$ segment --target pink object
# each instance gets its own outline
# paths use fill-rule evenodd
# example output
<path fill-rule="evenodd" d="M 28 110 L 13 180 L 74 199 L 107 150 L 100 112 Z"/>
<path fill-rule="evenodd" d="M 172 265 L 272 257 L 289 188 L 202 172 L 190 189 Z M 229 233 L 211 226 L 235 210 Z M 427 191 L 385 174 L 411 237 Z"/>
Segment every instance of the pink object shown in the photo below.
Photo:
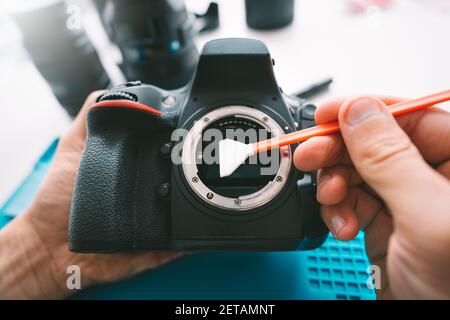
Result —
<path fill-rule="evenodd" d="M 350 0 L 348 1 L 349 11 L 352 13 L 362 13 L 366 12 L 367 8 L 371 6 L 376 6 L 382 9 L 383 8 L 387 7 L 392 4 L 393 0 Z"/>

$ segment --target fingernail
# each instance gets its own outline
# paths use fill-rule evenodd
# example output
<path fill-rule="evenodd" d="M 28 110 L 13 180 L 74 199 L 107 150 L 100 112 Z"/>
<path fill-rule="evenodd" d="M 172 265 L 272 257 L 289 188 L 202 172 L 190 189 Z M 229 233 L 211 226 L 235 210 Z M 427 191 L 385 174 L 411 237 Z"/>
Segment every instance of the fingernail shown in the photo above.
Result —
<path fill-rule="evenodd" d="M 331 227 L 334 235 L 337 236 L 339 232 L 346 224 L 346 223 L 345 219 L 340 216 L 334 216 L 331 220 Z"/>
<path fill-rule="evenodd" d="M 350 106 L 349 106 L 345 115 L 345 120 L 350 126 L 354 126 L 363 121 L 382 112 L 381 104 L 377 100 L 367 97 L 363 98 L 358 98 L 351 102 Z"/>

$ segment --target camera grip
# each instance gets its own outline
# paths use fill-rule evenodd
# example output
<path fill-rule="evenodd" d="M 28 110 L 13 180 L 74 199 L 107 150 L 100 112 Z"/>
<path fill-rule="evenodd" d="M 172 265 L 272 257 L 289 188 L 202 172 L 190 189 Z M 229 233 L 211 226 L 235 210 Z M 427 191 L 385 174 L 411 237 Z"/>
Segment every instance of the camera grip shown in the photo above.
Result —
<path fill-rule="evenodd" d="M 142 111 L 123 108 L 94 108 L 89 111 L 87 118 L 88 135 L 76 180 L 69 222 L 69 246 L 72 251 L 83 252 L 107 252 L 143 250 L 150 247 L 155 250 L 166 250 L 170 248 L 169 203 L 158 198 L 157 190 L 160 185 L 169 181 L 170 165 L 169 161 L 160 157 L 159 153 L 160 145 L 170 140 L 170 129 L 159 116 Z"/>

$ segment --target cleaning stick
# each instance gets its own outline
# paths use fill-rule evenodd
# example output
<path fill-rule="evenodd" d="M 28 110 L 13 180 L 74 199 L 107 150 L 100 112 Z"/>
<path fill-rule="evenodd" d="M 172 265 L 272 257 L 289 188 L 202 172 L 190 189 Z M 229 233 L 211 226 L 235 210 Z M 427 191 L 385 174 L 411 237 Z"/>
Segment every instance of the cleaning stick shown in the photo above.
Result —
<path fill-rule="evenodd" d="M 312 137 L 332 134 L 340 131 L 338 122 L 333 122 L 327 124 L 319 125 L 305 129 L 251 144 L 247 144 L 229 139 L 226 139 L 219 142 L 219 158 L 220 176 L 225 177 L 231 175 L 248 157 L 258 153 L 287 145 L 298 143 L 307 140 Z M 424 109 L 436 104 L 450 100 L 450 90 L 446 90 L 438 93 L 412 100 L 407 100 L 388 106 L 388 110 L 395 116 L 398 116 Z"/>

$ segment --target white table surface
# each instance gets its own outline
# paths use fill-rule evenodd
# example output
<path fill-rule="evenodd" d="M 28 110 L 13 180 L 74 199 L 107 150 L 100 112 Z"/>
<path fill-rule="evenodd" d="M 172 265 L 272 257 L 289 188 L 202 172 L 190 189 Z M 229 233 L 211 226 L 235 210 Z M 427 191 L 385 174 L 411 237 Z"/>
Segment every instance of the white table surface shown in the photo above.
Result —
<path fill-rule="evenodd" d="M 292 92 L 329 76 L 333 77 L 334 83 L 329 92 L 311 101 L 317 103 L 334 96 L 370 93 L 414 97 L 450 88 L 450 12 L 443 12 L 430 4 L 448 4 L 449 0 L 396 0 L 391 8 L 380 11 L 373 10 L 368 14 L 353 15 L 347 12 L 345 0 L 296 0 L 295 22 L 284 30 L 261 32 L 248 29 L 245 22 L 244 0 L 218 0 L 220 7 L 220 29 L 197 38 L 199 48 L 208 40 L 223 37 L 252 37 L 265 41 L 276 61 L 275 72 L 279 83 L 286 92 Z M 54 138 L 60 135 L 70 125 L 70 120 L 54 98 L 47 86 L 21 49 L 17 45 L 17 35 L 6 22 L 5 11 L 0 9 L 0 206 L 30 171 L 37 159 Z M 107 57 L 110 49 L 103 36 L 95 32 L 97 23 L 94 15 L 87 14 L 84 18 L 91 29 L 90 35 L 99 39 L 99 45 L 103 57 Z M 187 0 L 188 8 L 201 12 L 206 8 L 208 0 Z M 114 68 L 109 66 L 108 71 L 115 72 Z M 450 104 L 443 106 L 450 111 Z"/>

